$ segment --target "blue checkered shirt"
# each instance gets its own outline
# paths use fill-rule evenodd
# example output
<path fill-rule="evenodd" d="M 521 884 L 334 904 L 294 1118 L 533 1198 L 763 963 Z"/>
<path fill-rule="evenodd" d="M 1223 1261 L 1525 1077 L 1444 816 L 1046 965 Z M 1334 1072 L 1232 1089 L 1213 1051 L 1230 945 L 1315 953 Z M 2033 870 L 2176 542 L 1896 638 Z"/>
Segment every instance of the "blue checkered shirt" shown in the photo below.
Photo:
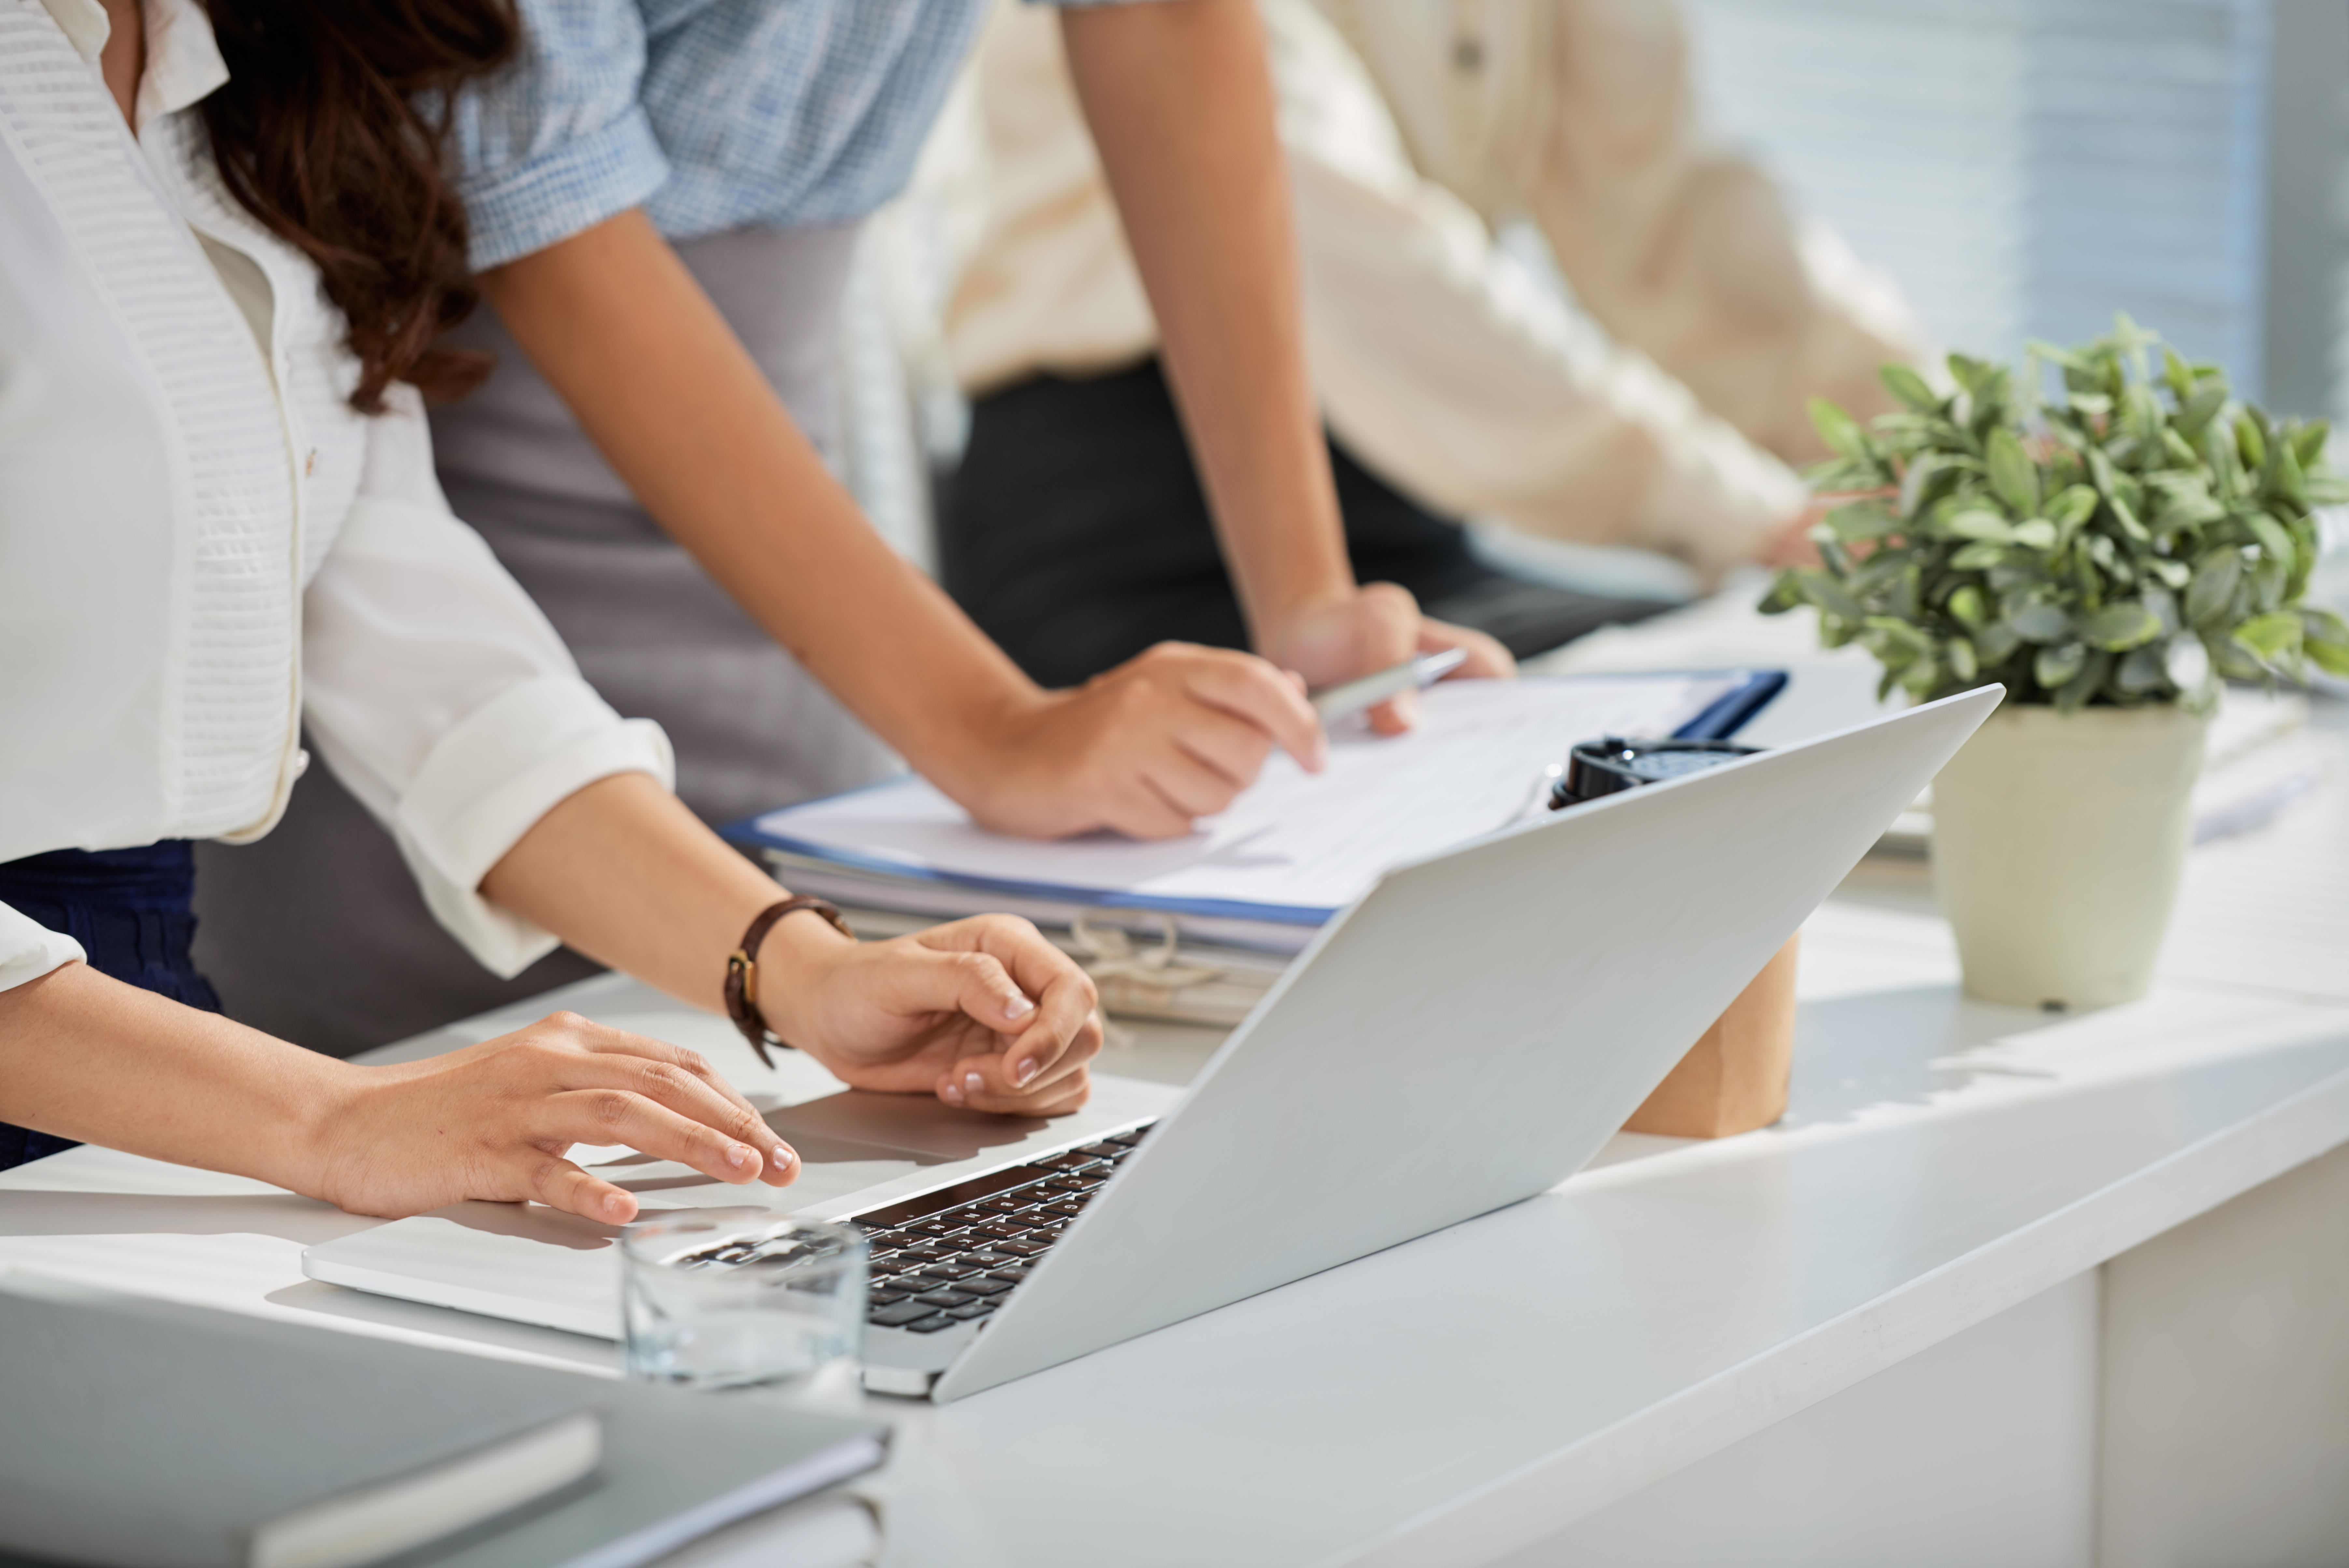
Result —
<path fill-rule="evenodd" d="M 904 188 L 924 138 L 985 15 L 988 0 L 519 0 L 525 37 L 519 64 L 460 101 L 454 126 L 479 269 L 533 253 L 638 204 L 674 240 L 736 228 L 818 226 L 863 217 Z"/>

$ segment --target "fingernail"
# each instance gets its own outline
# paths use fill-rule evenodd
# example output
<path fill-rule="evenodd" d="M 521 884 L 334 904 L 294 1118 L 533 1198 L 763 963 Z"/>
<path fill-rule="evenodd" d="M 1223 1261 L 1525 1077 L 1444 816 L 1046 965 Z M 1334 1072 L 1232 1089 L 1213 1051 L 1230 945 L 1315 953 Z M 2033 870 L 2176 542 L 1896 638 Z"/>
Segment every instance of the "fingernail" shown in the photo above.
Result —
<path fill-rule="evenodd" d="M 771 1151 L 771 1158 L 774 1168 L 779 1170 L 788 1169 L 796 1158 L 795 1152 L 790 1147 L 780 1144 Z"/>
<path fill-rule="evenodd" d="M 951 1106 L 961 1106 L 964 1103 L 963 1090 L 950 1080 L 940 1090 L 941 1096 Z"/>
<path fill-rule="evenodd" d="M 759 1162 L 756 1151 L 747 1147 L 736 1145 L 728 1151 L 727 1161 L 735 1169 L 747 1171 L 755 1168 Z"/>
<path fill-rule="evenodd" d="M 602 1201 L 602 1210 L 609 1220 L 623 1222 L 627 1219 L 628 1200 L 625 1195 L 616 1192 L 605 1196 Z"/>
<path fill-rule="evenodd" d="M 1032 1058 L 1019 1063 L 1014 1069 L 1014 1083 L 1020 1086 L 1025 1086 L 1034 1078 L 1039 1069 L 1039 1063 Z"/>
<path fill-rule="evenodd" d="M 1023 1017 L 1034 1010 L 1034 1002 L 1023 993 L 1014 992 L 1005 1002 L 1004 1008 L 1007 1017 L 1014 1019 Z"/>
<path fill-rule="evenodd" d="M 981 1074 L 975 1072 L 967 1072 L 964 1082 L 967 1092 L 974 1096 L 984 1090 L 984 1079 Z"/>

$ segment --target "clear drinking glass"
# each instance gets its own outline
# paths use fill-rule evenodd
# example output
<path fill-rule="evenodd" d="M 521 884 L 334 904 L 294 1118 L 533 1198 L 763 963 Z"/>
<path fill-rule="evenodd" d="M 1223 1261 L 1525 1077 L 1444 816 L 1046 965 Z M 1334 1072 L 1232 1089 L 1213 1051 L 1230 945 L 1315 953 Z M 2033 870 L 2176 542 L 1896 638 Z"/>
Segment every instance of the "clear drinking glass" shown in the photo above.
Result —
<path fill-rule="evenodd" d="M 631 1377 L 676 1386 L 719 1388 L 799 1382 L 861 1354 L 867 1295 L 868 1244 L 861 1231 L 808 1219 L 763 1221 L 688 1215 L 631 1225 L 621 1237 L 626 1371 Z"/>

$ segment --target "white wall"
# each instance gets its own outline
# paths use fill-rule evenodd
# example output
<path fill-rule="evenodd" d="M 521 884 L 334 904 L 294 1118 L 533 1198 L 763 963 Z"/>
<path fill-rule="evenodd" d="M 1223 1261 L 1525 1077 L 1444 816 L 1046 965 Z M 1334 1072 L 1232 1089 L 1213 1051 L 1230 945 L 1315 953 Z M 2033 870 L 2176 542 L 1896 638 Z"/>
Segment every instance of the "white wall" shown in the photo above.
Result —
<path fill-rule="evenodd" d="M 1501 1568 L 1681 1568 L 1707 1563 L 1752 1568 L 2089 1568 L 2093 1558 L 2099 1277 L 2092 1272 L 2047 1292 L 1735 1445 L 1506 1560 Z"/>
<path fill-rule="evenodd" d="M 2325 1568 L 2349 1562 L 2349 1148 L 2338 1149 L 2114 1260 L 2106 1269 L 2101 1533 L 2104 1568 Z"/>

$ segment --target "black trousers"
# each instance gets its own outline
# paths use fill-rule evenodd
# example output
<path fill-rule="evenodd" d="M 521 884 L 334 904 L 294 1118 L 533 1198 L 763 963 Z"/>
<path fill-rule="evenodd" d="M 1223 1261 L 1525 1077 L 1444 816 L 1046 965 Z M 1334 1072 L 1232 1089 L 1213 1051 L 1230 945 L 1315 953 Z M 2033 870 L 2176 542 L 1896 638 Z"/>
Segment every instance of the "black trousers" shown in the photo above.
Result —
<path fill-rule="evenodd" d="M 975 403 L 969 445 L 940 512 L 941 566 L 948 589 L 986 632 L 1041 685 L 1073 686 L 1164 639 L 1246 648 L 1245 626 L 1178 416 L 1156 359 L 1129 369 L 1083 380 L 1043 376 L 988 395 Z M 1508 576 L 1479 563 L 1457 523 L 1434 515 L 1370 472 L 1333 440 L 1330 449 L 1352 566 L 1359 580 L 1395 582 L 1412 591 L 1430 616 L 1486 631 L 1524 658 L 1606 625 L 1637 620 L 1671 607 L 1661 602 L 1582 594 Z"/>

